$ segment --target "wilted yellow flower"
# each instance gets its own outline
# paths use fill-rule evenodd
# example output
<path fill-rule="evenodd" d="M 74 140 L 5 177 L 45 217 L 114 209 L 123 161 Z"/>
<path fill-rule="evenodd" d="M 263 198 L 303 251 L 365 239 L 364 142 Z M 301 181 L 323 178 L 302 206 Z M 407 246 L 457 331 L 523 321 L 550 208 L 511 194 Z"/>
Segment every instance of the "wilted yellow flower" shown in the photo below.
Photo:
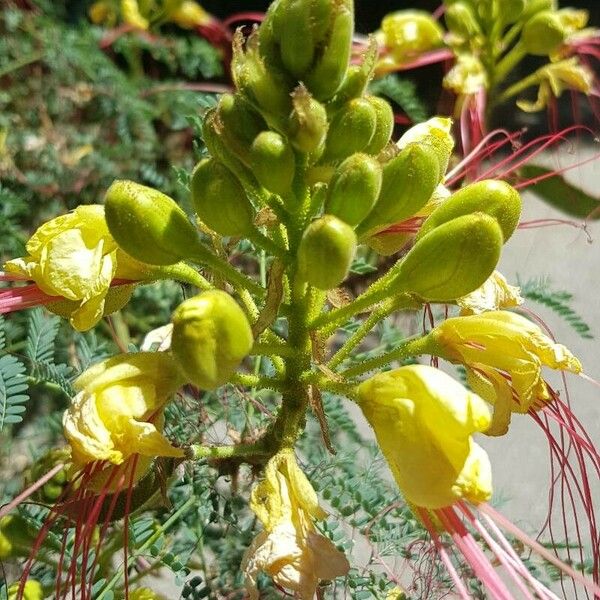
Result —
<path fill-rule="evenodd" d="M 485 283 L 480 287 L 464 297 L 457 299 L 456 303 L 461 309 L 460 315 L 479 314 L 488 311 L 493 311 L 517 306 L 523 303 L 523 299 L 520 294 L 520 288 L 509 284 L 503 275 L 495 270 Z"/>
<path fill-rule="evenodd" d="M 37 580 L 29 579 L 25 583 L 23 591 L 22 600 L 44 600 L 44 595 L 42 586 Z M 20 586 L 20 582 L 14 582 L 8 589 L 8 600 L 17 600 L 19 588 Z"/>
<path fill-rule="evenodd" d="M 262 571 L 271 577 L 276 584 L 295 594 L 301 600 L 312 600 L 320 579 L 333 579 L 346 574 L 350 568 L 347 559 L 333 544 L 330 540 L 317 532 L 314 523 L 314 519 L 324 519 L 326 514 L 319 505 L 316 493 L 299 467 L 291 450 L 281 452 L 269 461 L 265 470 L 265 478 L 253 489 L 250 506 L 266 529 L 255 538 L 246 552 L 242 564 L 246 579 L 246 588 L 252 600 L 259 598 L 256 582 L 257 574 Z"/>
<path fill-rule="evenodd" d="M 485 402 L 439 369 L 423 365 L 408 365 L 392 371 L 378 374 L 359 385 L 359 405 L 376 434 L 378 443 L 405 498 L 416 506 L 430 509 L 446 507 L 462 499 L 476 503 L 488 500 L 492 494 L 490 462 L 485 451 L 472 440 L 472 433 L 485 431 L 492 420 Z"/>
<path fill-rule="evenodd" d="M 528 319 L 508 311 L 494 311 L 481 314 L 448 319 L 434 328 L 430 334 L 435 347 L 433 353 L 454 362 L 466 365 L 468 384 L 483 398 L 495 406 L 492 426 L 485 432 L 491 435 L 501 435 L 507 431 L 512 412 L 525 413 L 550 397 L 547 386 L 542 377 L 542 366 L 578 373 L 582 370 L 581 364 L 564 345 L 555 343 Z"/>
<path fill-rule="evenodd" d="M 45 294 L 64 298 L 67 302 L 47 306 L 62 316 L 68 316 L 73 327 L 80 331 L 91 329 L 105 314 L 119 309 L 128 301 L 133 290 L 132 286 L 123 286 L 111 290 L 110 285 L 114 277 L 119 275 L 117 268 L 118 259 L 125 262 L 125 255 L 117 252 L 117 246 L 108 230 L 104 216 L 104 207 L 97 205 L 77 207 L 73 212 L 53 219 L 39 227 L 26 244 L 27 256 L 6 262 L 3 269 L 32 279 Z"/>
<path fill-rule="evenodd" d="M 172 446 L 162 433 L 164 407 L 172 394 L 182 383 L 174 360 L 167 353 L 141 352 L 136 354 L 119 355 L 98 363 L 86 371 L 75 381 L 74 386 L 78 392 L 63 416 L 64 433 L 72 449 L 72 460 L 79 467 L 96 460 L 105 460 L 119 465 L 130 456 L 136 453 L 146 457 L 164 456 L 183 457 L 183 451 Z"/>

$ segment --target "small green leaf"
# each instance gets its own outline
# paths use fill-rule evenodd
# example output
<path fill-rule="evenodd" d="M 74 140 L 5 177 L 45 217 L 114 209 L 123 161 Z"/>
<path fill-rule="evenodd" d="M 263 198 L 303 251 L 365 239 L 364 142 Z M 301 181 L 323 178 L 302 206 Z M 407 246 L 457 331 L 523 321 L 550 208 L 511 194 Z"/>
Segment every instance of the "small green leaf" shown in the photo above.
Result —
<path fill-rule="evenodd" d="M 595 198 L 569 183 L 562 176 L 557 174 L 546 178 L 527 188 L 550 205 L 568 215 L 579 218 L 585 218 L 600 219 L 600 198 Z M 543 167 L 532 165 L 521 167 L 520 173 L 527 180 L 534 179 L 551 173 L 552 171 Z"/>

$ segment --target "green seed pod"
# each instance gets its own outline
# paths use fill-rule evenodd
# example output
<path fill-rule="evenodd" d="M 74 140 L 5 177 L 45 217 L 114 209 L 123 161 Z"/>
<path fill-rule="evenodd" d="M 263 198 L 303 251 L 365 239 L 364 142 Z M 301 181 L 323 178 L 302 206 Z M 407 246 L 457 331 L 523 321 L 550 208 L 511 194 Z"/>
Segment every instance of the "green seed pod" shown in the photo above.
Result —
<path fill-rule="evenodd" d="M 390 286 L 392 293 L 413 293 L 425 301 L 438 302 L 449 302 L 468 294 L 482 285 L 493 272 L 499 260 L 503 241 L 502 232 L 496 220 L 482 212 L 461 216 L 438 227 L 420 239 L 403 259 L 397 276 Z"/>
<path fill-rule="evenodd" d="M 370 143 L 374 135 L 377 123 L 377 113 L 372 103 L 367 98 L 357 98 L 349 102 L 336 113 L 330 125 L 325 150 L 324 159 L 328 161 L 340 160 L 356 152 L 363 151 Z"/>
<path fill-rule="evenodd" d="M 440 46 L 443 41 L 443 30 L 437 22 L 430 14 L 424 11 L 412 10 L 404 10 L 389 14 L 382 20 L 382 28 L 385 45 L 390 49 L 395 59 L 401 62 L 419 54 Z"/>
<path fill-rule="evenodd" d="M 454 140 L 451 134 L 452 120 L 448 118 L 435 117 L 416 125 L 407 130 L 397 143 L 397 147 L 401 150 L 411 143 L 427 146 L 433 150 L 438 159 L 440 176 L 443 176 L 446 172 L 454 146 Z"/>
<path fill-rule="evenodd" d="M 410 217 L 419 211 L 427 202 L 434 192 L 440 180 L 438 157 L 431 148 L 412 143 L 408 145 L 395 157 L 384 166 L 381 192 L 373 209 L 366 219 L 361 223 L 357 231 L 360 236 L 374 230 L 379 230 Z"/>
<path fill-rule="evenodd" d="M 300 79 L 312 64 L 315 53 L 315 43 L 312 26 L 311 3 L 306 0 L 285 0 L 280 3 L 285 6 L 285 18 L 281 22 L 281 28 L 279 32 L 281 59 L 284 66 L 296 79 Z"/>
<path fill-rule="evenodd" d="M 481 29 L 472 10 L 466 2 L 455 2 L 447 8 L 444 17 L 448 29 L 454 34 L 467 41 L 471 40 L 476 36 L 481 35 Z"/>
<path fill-rule="evenodd" d="M 253 230 L 254 210 L 243 188 L 233 174 L 222 164 L 211 158 L 201 160 L 193 171 L 191 182 L 191 196 L 194 209 L 201 220 L 209 227 L 219 234 L 225 236 L 241 236 Z"/>
<path fill-rule="evenodd" d="M 528 53 L 539 56 L 546 56 L 556 51 L 565 40 L 567 33 L 563 25 L 559 16 L 555 13 L 548 11 L 544 11 L 537 14 L 525 23 L 521 36 L 521 42 Z"/>
<path fill-rule="evenodd" d="M 223 126 L 222 131 L 223 141 L 228 147 L 246 166 L 250 166 L 250 146 L 259 133 L 268 128 L 262 116 L 249 105 L 240 95 L 225 94 L 220 98 L 217 108 L 218 116 Z"/>
<path fill-rule="evenodd" d="M 251 155 L 253 171 L 260 184 L 271 192 L 280 195 L 284 195 L 290 192 L 295 174 L 295 156 L 293 150 L 287 140 L 278 133 L 270 131 L 264 131 L 257 136 L 251 147 Z"/>
<path fill-rule="evenodd" d="M 324 215 L 310 224 L 304 233 L 298 249 L 298 263 L 300 275 L 313 286 L 323 290 L 333 289 L 342 283 L 349 271 L 356 249 L 356 235 L 351 227 L 333 215 Z"/>
<path fill-rule="evenodd" d="M 128 254 L 137 260 L 150 264 L 161 265 L 173 264 L 193 255 L 199 244 L 198 232 L 182 209 L 171 198 L 157 190 L 139 184 L 132 181 L 116 180 L 107 191 L 105 197 L 105 216 L 111 234 L 121 248 Z"/>
<path fill-rule="evenodd" d="M 484 213 L 494 218 L 499 224 L 505 242 L 511 237 L 518 224 L 521 212 L 522 201 L 517 190 L 504 181 L 496 180 L 484 180 L 466 186 L 453 194 L 431 214 L 423 224 L 417 236 L 417 240 L 444 223 L 461 216 L 476 212 Z"/>
<path fill-rule="evenodd" d="M 201 389 L 208 390 L 215 389 L 226 383 L 244 358 L 251 350 L 253 343 L 253 337 L 250 325 L 243 311 L 231 296 L 221 290 L 209 290 L 185 301 L 177 307 L 172 316 L 173 328 L 171 350 L 185 376 Z"/>
<path fill-rule="evenodd" d="M 310 0 L 311 9 L 312 31 L 315 43 L 320 44 L 325 40 L 330 30 L 336 3 L 331 0 Z"/>
<path fill-rule="evenodd" d="M 307 87 L 317 100 L 326 101 L 332 98 L 341 86 L 344 80 L 349 64 L 354 26 L 354 19 L 352 3 L 348 1 L 335 5 L 336 14 L 331 29 L 328 40 L 320 56 L 317 60 L 315 66 L 306 73 L 303 80 Z"/>
<path fill-rule="evenodd" d="M 376 155 L 388 144 L 392 135 L 394 127 L 394 114 L 391 106 L 385 99 L 373 96 L 370 96 L 366 98 L 375 110 L 376 114 L 376 124 L 374 133 L 372 139 L 364 150 L 365 153 Z"/>
<path fill-rule="evenodd" d="M 328 193 L 325 205 L 325 212 L 335 216 L 351 226 L 356 226 L 367 216 L 374 205 L 380 193 L 382 181 L 382 169 L 377 160 L 365 154 L 357 153 L 346 159 L 339 167 L 335 173 L 328 187 Z"/>
<path fill-rule="evenodd" d="M 310 154 L 317 152 L 324 145 L 328 129 L 328 119 L 325 107 L 313 98 L 305 87 L 301 85 L 292 94 L 293 109 L 289 123 L 290 141 L 297 150 L 303 153 Z"/>

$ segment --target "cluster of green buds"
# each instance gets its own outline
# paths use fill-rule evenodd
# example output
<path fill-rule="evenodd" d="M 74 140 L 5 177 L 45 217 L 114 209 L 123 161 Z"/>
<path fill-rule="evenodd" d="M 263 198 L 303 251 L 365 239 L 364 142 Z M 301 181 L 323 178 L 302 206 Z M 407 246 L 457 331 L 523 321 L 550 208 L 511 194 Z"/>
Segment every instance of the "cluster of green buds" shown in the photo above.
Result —
<path fill-rule="evenodd" d="M 591 35 L 592 31 L 584 29 L 588 19 L 587 11 L 569 8 L 559 9 L 557 0 L 444 0 L 445 8 L 444 17 L 447 33 L 430 14 L 420 11 L 399 11 L 384 18 L 379 36 L 380 43 L 389 50 L 380 63 L 381 70 L 389 70 L 393 65 L 415 60 L 422 54 L 445 45 L 453 51 L 456 62 L 444 79 L 444 85 L 461 97 L 487 92 L 489 106 L 511 99 L 530 87 L 539 86 L 538 101 L 519 100 L 518 105 L 524 110 L 531 111 L 543 109 L 550 98 L 559 96 L 565 90 L 573 90 L 588 94 L 592 91 L 594 77 L 592 72 L 571 54 L 568 43 L 577 38 Z M 547 63 L 511 86 L 506 85 L 507 78 L 527 55 L 544 57 Z"/>
<path fill-rule="evenodd" d="M 358 64 L 350 64 L 353 29 L 352 0 L 275 0 L 263 21 L 245 40 L 239 31 L 234 40 L 233 74 L 236 91 L 224 95 L 204 117 L 203 136 L 207 151 L 189 180 L 194 222 L 174 200 L 159 191 L 128 181 L 115 181 L 106 193 L 103 217 L 118 250 L 160 277 L 183 275 L 200 290 L 173 312 L 169 342 L 161 343 L 160 351 L 118 355 L 88 369 L 76 382 L 77 394 L 62 420 L 74 460 L 80 467 L 98 460 L 120 465 L 137 453 L 144 471 L 156 455 L 178 459 L 226 459 L 266 466 L 266 478 L 254 492 L 251 506 L 265 527 L 244 560 L 250 598 L 258 598 L 254 584 L 257 572 L 267 570 L 279 584 L 311 599 L 320 578 L 329 579 L 347 572 L 348 563 L 325 537 L 317 545 L 314 521 L 325 517 L 312 487 L 295 462 L 292 449 L 304 429 L 307 410 L 322 391 L 340 393 L 358 402 L 376 431 L 380 444 L 408 501 L 435 510 L 462 498 L 479 503 L 491 495 L 489 460 L 469 436 L 488 429 L 492 420 L 485 401 L 433 367 L 405 367 L 361 381 L 360 376 L 399 360 L 425 353 L 476 366 L 483 399 L 494 404 L 499 351 L 492 351 L 498 339 L 523 334 L 509 349 L 520 358 L 527 351 L 530 378 L 542 394 L 541 364 L 577 372 L 581 365 L 561 347 L 563 360 L 539 360 L 557 346 L 537 331 L 497 310 L 489 320 L 473 314 L 447 321 L 452 326 L 409 341 L 385 355 L 349 367 L 346 361 L 378 323 L 400 309 L 416 310 L 435 302 L 491 311 L 518 303 L 518 297 L 494 269 L 520 218 L 521 200 L 517 191 L 504 181 L 482 180 L 452 192 L 443 187 L 454 144 L 449 119 L 435 118 L 412 128 L 396 142 L 392 141 L 394 119 L 390 105 L 366 91 L 375 69 L 378 49 L 372 44 Z M 280 393 L 280 406 L 270 426 L 250 444 L 174 447 L 163 434 L 166 404 L 177 389 L 187 383 L 209 391 L 230 383 Z M 386 253 L 402 250 L 393 266 L 353 299 L 340 303 L 341 294 L 331 293 L 347 279 L 356 256 L 407 219 L 419 223 L 415 236 L 386 245 Z M 492 25 L 499 13 L 486 13 L 499 2 L 452 2 L 450 15 L 464 7 L 477 23 Z M 247 273 L 230 262 L 231 254 L 239 252 L 241 239 L 255 247 L 262 266 Z M 370 313 L 331 357 L 326 344 L 339 327 L 360 314 Z M 53 478 L 43 492 L 56 497 L 64 482 Z M 470 355 L 486 345 L 487 371 Z M 488 337 L 470 346 L 472 323 Z M 268 357 L 251 372 L 248 356 Z M 544 14 L 539 3 L 523 25 Z M 282 557 L 303 557 L 288 565 Z M 506 400 L 502 410 L 517 410 Z"/>

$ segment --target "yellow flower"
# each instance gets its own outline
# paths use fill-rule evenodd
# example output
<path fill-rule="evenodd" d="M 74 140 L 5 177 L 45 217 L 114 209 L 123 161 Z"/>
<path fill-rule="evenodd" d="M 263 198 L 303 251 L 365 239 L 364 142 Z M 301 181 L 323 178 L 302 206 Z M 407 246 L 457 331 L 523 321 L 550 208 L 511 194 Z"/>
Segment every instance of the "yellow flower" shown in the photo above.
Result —
<path fill-rule="evenodd" d="M 476 94 L 482 89 L 487 89 L 489 83 L 487 73 L 484 66 L 478 58 L 467 54 L 459 54 L 456 63 L 444 78 L 443 86 L 459 95 L 465 95 Z"/>
<path fill-rule="evenodd" d="M 251 600 L 259 599 L 256 583 L 257 574 L 262 571 L 270 576 L 277 585 L 295 594 L 301 600 L 312 600 L 320 579 L 333 579 L 346 574 L 349 569 L 348 561 L 330 540 L 317 532 L 314 523 L 314 519 L 324 519 L 326 514 L 319 505 L 316 493 L 298 466 L 291 450 L 281 452 L 269 461 L 265 470 L 265 478 L 253 489 L 250 506 L 266 529 L 255 538 L 246 552 L 242 564 L 246 580 L 246 587 Z"/>
<path fill-rule="evenodd" d="M 162 456 L 183 457 L 183 451 L 172 446 L 162 433 L 164 407 L 172 394 L 182 383 L 174 360 L 167 353 L 141 352 L 136 354 L 119 355 L 96 364 L 81 375 L 75 382 L 74 386 L 78 393 L 72 400 L 71 405 L 65 412 L 63 418 L 64 433 L 72 449 L 72 460 L 78 467 L 97 460 L 104 460 L 118 465 L 135 453 L 148 457 Z"/>
<path fill-rule="evenodd" d="M 79 206 L 74 211 L 51 220 L 39 227 L 27 243 L 28 256 L 7 261 L 4 266 L 7 272 L 23 275 L 34 281 L 45 294 L 62 297 L 66 302 L 58 302 L 47 307 L 62 316 L 68 316 L 73 327 L 80 331 L 90 329 L 107 313 L 120 309 L 129 299 L 133 290 L 133 286 L 122 286 L 111 290 L 110 286 L 114 277 L 120 274 L 117 269 L 117 255 L 124 264 L 128 261 L 123 253 L 117 254 L 117 245 L 108 231 L 102 205 Z"/>
<path fill-rule="evenodd" d="M 446 507 L 463 498 L 475 503 L 486 501 L 491 495 L 491 467 L 486 452 L 472 440 L 472 433 L 485 431 L 490 423 L 490 413 L 484 401 L 440 370 L 425 365 L 409 365 L 389 372 L 381 373 L 363 382 L 359 387 L 359 405 L 375 432 L 379 445 L 406 500 L 417 506 L 430 509 Z"/>
<path fill-rule="evenodd" d="M 211 24 L 213 20 L 212 16 L 208 13 L 197 3 L 192 0 L 183 0 L 176 9 L 169 13 L 168 18 L 170 21 L 185 29 L 192 29 L 198 26 Z"/>
<path fill-rule="evenodd" d="M 524 413 L 550 398 L 547 386 L 542 377 L 542 365 L 579 374 L 582 370 L 581 364 L 564 345 L 555 343 L 534 324 L 524 317 L 505 311 L 494 311 L 481 314 L 448 319 L 433 329 L 430 335 L 435 346 L 434 353 L 453 362 L 464 364 L 467 370 L 467 377 L 470 387 L 495 407 L 492 425 L 486 433 L 490 435 L 501 435 L 506 432 L 513 412 Z"/>
<path fill-rule="evenodd" d="M 159 595 L 149 588 L 139 588 L 129 592 L 129 600 L 163 600 L 163 596 Z"/>
<path fill-rule="evenodd" d="M 142 14 L 137 0 L 121 0 L 121 16 L 123 21 L 128 24 L 140 29 L 145 30 L 149 29 L 149 21 Z"/>
<path fill-rule="evenodd" d="M 29 579 L 25 582 L 22 596 L 18 596 L 24 600 L 44 600 L 44 593 L 41 585 L 37 580 Z M 20 582 L 14 582 L 8 589 L 8 600 L 17 600 L 19 588 L 20 586 Z"/>
<path fill-rule="evenodd" d="M 460 315 L 479 314 L 483 312 L 490 311 L 518 306 L 523 303 L 523 299 L 520 294 L 520 288 L 510 285 L 502 274 L 495 270 L 482 286 L 464 297 L 457 299 L 456 303 L 461 309 Z"/>

